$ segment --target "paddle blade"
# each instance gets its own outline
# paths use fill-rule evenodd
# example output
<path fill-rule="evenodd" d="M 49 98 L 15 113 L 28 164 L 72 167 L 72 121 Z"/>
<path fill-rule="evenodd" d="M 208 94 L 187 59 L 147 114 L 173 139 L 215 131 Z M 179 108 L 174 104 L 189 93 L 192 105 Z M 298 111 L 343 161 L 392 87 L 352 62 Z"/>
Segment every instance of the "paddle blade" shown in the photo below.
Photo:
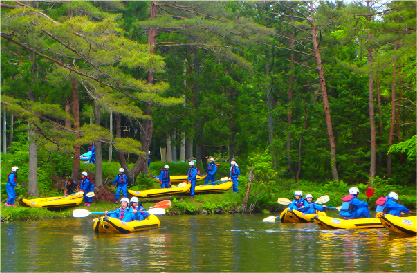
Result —
<path fill-rule="evenodd" d="M 148 212 L 149 214 L 158 215 L 165 215 L 165 209 L 163 208 L 151 208 L 153 207 L 149 208 Z"/>
<path fill-rule="evenodd" d="M 277 203 L 283 205 L 288 205 L 292 203 L 292 201 L 291 201 L 287 198 L 278 198 Z"/>
<path fill-rule="evenodd" d="M 87 209 L 77 209 L 73 211 L 73 217 L 77 218 L 81 218 L 86 217 L 91 214 L 90 213 Z"/>
<path fill-rule="evenodd" d="M 316 203 L 318 204 L 322 204 L 327 203 L 330 199 L 328 195 L 324 195 L 326 196 L 322 196 L 318 198 L 317 197 Z"/>
<path fill-rule="evenodd" d="M 276 216 L 269 216 L 265 218 L 264 217 L 263 222 L 275 222 L 277 218 Z"/>
<path fill-rule="evenodd" d="M 156 203 L 153 207 L 154 208 L 161 208 L 165 209 L 166 208 L 171 207 L 171 200 L 163 200 L 161 201 Z"/>
<path fill-rule="evenodd" d="M 368 187 L 366 191 L 366 195 L 368 198 L 372 197 L 374 193 L 374 189 L 372 187 Z"/>
<path fill-rule="evenodd" d="M 94 192 L 90 192 L 85 195 L 88 197 L 94 197 L 95 196 Z"/>

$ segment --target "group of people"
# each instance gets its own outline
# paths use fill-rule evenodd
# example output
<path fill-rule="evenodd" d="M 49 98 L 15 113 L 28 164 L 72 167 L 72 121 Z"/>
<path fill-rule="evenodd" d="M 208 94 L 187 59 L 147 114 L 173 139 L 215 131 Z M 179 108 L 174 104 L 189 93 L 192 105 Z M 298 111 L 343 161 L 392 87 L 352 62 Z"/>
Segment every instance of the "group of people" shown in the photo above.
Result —
<path fill-rule="evenodd" d="M 351 187 L 349 190 L 349 195 L 342 198 L 342 203 L 340 213 L 341 218 L 346 219 L 370 218 L 369 205 L 368 203 L 358 199 L 359 191 L 358 187 Z M 376 202 L 376 213 L 381 212 L 397 216 L 411 212 L 404 206 L 397 203 L 399 198 L 398 194 L 394 192 L 390 192 L 387 196 L 378 198 Z M 326 211 L 326 205 L 319 205 L 313 202 L 312 203 L 313 197 L 310 193 L 306 195 L 305 200 L 302 196 L 302 191 L 294 191 L 295 198 L 289 206 L 289 210 L 296 210 L 308 214 L 314 214 L 318 211 Z"/>
<path fill-rule="evenodd" d="M 198 170 L 195 166 L 194 161 L 189 161 L 189 168 L 187 174 L 187 182 L 191 184 L 190 195 L 189 199 L 194 198 L 195 192 L 196 181 L 197 181 Z M 233 183 L 233 191 L 238 193 L 238 182 L 240 171 L 236 161 L 232 160 L 230 170 L 230 177 Z M 171 188 L 171 182 L 169 170 L 169 165 L 165 165 L 163 169 L 160 170 L 159 180 L 162 188 Z M 214 161 L 214 158 L 210 158 L 209 163 L 207 167 L 207 175 L 205 179 L 205 185 L 208 185 L 210 180 L 213 184 L 215 180 L 215 175 L 217 171 L 217 167 Z"/>
<path fill-rule="evenodd" d="M 149 215 L 149 214 L 139 202 L 137 197 L 132 197 L 130 201 L 130 206 L 128 206 L 129 204 L 129 199 L 125 197 L 123 197 L 120 201 L 120 208 L 117 209 L 113 211 L 105 211 L 105 215 L 111 217 L 119 219 L 122 221 L 126 222 L 135 221 L 140 221 L 146 219 Z"/>

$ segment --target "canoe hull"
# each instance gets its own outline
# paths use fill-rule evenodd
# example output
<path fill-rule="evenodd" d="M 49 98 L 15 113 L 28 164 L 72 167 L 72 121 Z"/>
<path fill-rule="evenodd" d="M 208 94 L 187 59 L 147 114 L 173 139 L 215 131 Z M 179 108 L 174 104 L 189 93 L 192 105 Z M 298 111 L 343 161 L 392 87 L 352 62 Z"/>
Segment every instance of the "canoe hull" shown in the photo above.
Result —
<path fill-rule="evenodd" d="M 233 182 L 229 181 L 219 184 L 211 185 L 197 185 L 195 188 L 195 193 L 217 192 L 227 191 L 228 190 L 233 186 Z"/>
<path fill-rule="evenodd" d="M 378 228 L 382 228 L 384 227 L 379 219 L 380 218 L 367 218 L 349 219 L 347 220 L 339 218 L 335 218 L 328 216 L 316 216 L 313 221 L 319 226 L 324 229 L 361 229 Z"/>
<path fill-rule="evenodd" d="M 301 212 L 295 210 L 289 211 L 288 207 L 281 213 L 280 217 L 281 223 L 312 223 L 315 216 L 320 215 L 324 216 L 327 214 L 324 212 L 318 212 L 318 214 L 305 214 Z"/>
<path fill-rule="evenodd" d="M 191 188 L 191 184 L 187 183 L 184 187 L 175 186 L 170 188 L 156 189 L 152 189 L 140 191 L 128 190 L 128 192 L 132 195 L 144 198 L 145 197 L 151 198 L 154 197 L 158 197 L 168 195 L 181 194 L 189 192 L 190 188 Z"/>
<path fill-rule="evenodd" d="M 172 183 L 179 183 L 187 181 L 188 176 L 186 175 L 182 175 L 184 176 L 170 176 L 171 182 Z M 207 176 L 207 174 L 205 174 L 201 176 L 199 175 L 197 175 L 196 180 L 197 182 L 202 180 L 206 178 Z M 158 177 L 157 180 L 159 181 Z"/>
<path fill-rule="evenodd" d="M 104 216 L 94 219 L 93 229 L 97 233 L 102 233 L 125 234 L 159 228 L 160 226 L 160 221 L 157 216 L 153 215 L 149 215 L 149 217 L 141 221 L 135 221 L 125 222 L 118 220 L 120 219 Z"/>
<path fill-rule="evenodd" d="M 390 215 L 388 214 L 378 213 L 377 216 L 380 220 L 383 225 L 390 233 L 405 234 L 417 236 L 417 217 L 415 216 L 402 217 Z"/>
<path fill-rule="evenodd" d="M 42 208 L 60 208 L 76 206 L 80 205 L 83 201 L 83 195 L 82 191 L 77 193 L 73 194 L 66 196 L 68 197 L 60 196 L 41 198 L 29 199 L 23 198 L 19 200 L 19 203 L 23 206 Z"/>

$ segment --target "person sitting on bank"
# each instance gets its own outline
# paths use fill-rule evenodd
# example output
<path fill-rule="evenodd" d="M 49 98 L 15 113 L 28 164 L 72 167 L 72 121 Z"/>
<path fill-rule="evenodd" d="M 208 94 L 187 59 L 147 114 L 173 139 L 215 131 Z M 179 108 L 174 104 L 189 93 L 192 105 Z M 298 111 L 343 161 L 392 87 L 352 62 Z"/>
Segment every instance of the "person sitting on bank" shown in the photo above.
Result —
<path fill-rule="evenodd" d="M 129 199 L 127 198 L 122 198 L 120 201 L 121 207 L 113 211 L 105 211 L 105 215 L 114 218 L 116 218 L 122 221 L 127 222 L 135 220 L 132 212 L 130 212 L 128 207 Z"/>
<path fill-rule="evenodd" d="M 340 216 L 344 219 L 370 218 L 370 213 L 368 207 L 368 203 L 365 202 L 358 199 L 357 197 L 359 193 L 359 189 L 356 187 L 351 187 L 349 190 L 349 195 L 346 196 L 342 198 L 343 203 L 340 212 Z"/>
<path fill-rule="evenodd" d="M 141 203 L 140 205 L 138 199 L 138 198 L 134 196 L 134 197 L 131 198 L 130 202 L 130 206 L 129 210 L 134 216 L 134 220 L 140 221 L 146 219 L 149 215 L 149 214 L 144 208 Z"/>
<path fill-rule="evenodd" d="M 75 193 L 75 191 L 78 191 L 78 187 L 77 183 L 70 178 L 68 178 L 66 183 L 65 186 L 64 192 L 64 196 L 70 195 Z"/>
<path fill-rule="evenodd" d="M 170 185 L 171 183 L 169 169 L 169 165 L 165 165 L 164 167 L 165 168 L 160 170 L 159 181 L 160 179 L 161 188 L 169 188 L 172 186 Z"/>
<path fill-rule="evenodd" d="M 404 206 L 396 202 L 399 198 L 398 194 L 394 192 L 390 192 L 388 196 L 384 197 L 381 197 L 376 200 L 377 207 L 376 208 L 376 212 L 383 212 L 384 214 L 388 214 L 396 216 L 400 216 L 403 214 L 411 212 Z"/>
<path fill-rule="evenodd" d="M 305 199 L 307 204 L 304 205 L 304 208 L 303 213 L 306 214 L 316 214 L 318 210 L 319 211 L 325 211 L 326 206 L 324 205 L 319 205 L 313 202 L 313 197 L 311 194 L 307 194 Z"/>
<path fill-rule="evenodd" d="M 288 207 L 289 210 L 296 210 L 302 212 L 303 212 L 305 208 L 307 205 L 307 201 L 303 198 L 302 197 L 302 191 L 295 191 L 294 194 L 295 198 L 292 202 Z"/>

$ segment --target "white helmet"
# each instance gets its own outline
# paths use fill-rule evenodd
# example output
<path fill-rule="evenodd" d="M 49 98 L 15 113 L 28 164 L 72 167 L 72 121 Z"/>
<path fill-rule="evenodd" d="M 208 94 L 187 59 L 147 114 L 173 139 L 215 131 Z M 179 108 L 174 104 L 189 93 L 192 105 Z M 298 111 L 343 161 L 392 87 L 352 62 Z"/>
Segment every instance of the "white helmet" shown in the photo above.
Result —
<path fill-rule="evenodd" d="M 295 191 L 294 194 L 296 196 L 302 196 L 302 191 Z"/>
<path fill-rule="evenodd" d="M 165 169 L 169 169 L 169 165 L 165 165 L 164 167 Z"/>
<path fill-rule="evenodd" d="M 354 195 L 358 194 L 359 193 L 359 189 L 356 187 L 351 187 L 349 190 L 349 194 Z"/>
<path fill-rule="evenodd" d="M 231 165 L 236 165 L 236 162 L 235 161 L 231 161 Z"/>
<path fill-rule="evenodd" d="M 312 198 L 314 197 L 310 194 L 308 194 L 307 193 L 306 198 Z"/>
<path fill-rule="evenodd" d="M 88 176 L 87 172 L 84 171 L 83 170 L 82 175 L 87 176 Z"/>
<path fill-rule="evenodd" d="M 121 168 L 120 167 L 119 172 L 123 173 L 125 171 L 123 170 L 125 169 Z"/>
<path fill-rule="evenodd" d="M 121 199 L 120 202 L 125 202 L 129 203 L 129 199 L 125 197 Z"/>
<path fill-rule="evenodd" d="M 15 166 L 13 167 L 12 168 L 13 173 L 14 172 L 20 169 L 16 166 Z"/>
<path fill-rule="evenodd" d="M 137 197 L 135 196 L 131 198 L 130 203 L 138 203 L 139 201 Z"/>
<path fill-rule="evenodd" d="M 189 164 L 189 166 L 194 166 L 194 162 L 192 161 L 190 161 Z"/>
<path fill-rule="evenodd" d="M 214 161 L 214 158 L 210 158 L 209 161 Z"/>
<path fill-rule="evenodd" d="M 390 192 L 388 196 L 396 200 L 398 200 L 399 197 L 397 193 L 393 192 Z"/>

